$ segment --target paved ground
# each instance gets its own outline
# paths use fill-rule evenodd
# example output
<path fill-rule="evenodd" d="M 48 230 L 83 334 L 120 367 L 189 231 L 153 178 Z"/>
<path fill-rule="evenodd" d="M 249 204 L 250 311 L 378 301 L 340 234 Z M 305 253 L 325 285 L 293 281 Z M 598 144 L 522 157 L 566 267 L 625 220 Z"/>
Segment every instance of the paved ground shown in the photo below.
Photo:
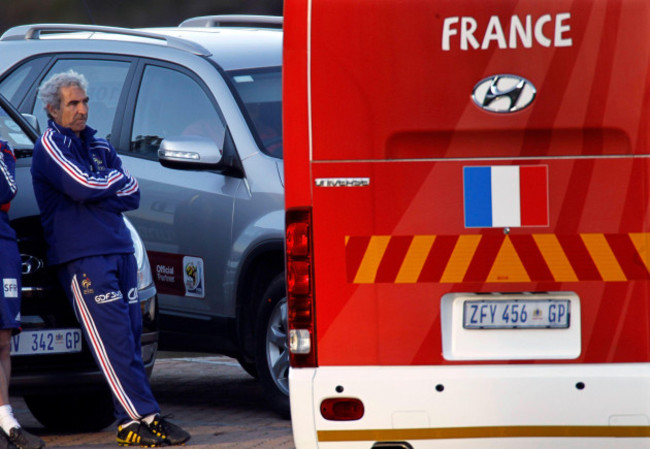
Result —
<path fill-rule="evenodd" d="M 157 360 L 151 380 L 153 390 L 161 406 L 163 414 L 173 414 L 173 421 L 190 431 L 192 438 L 184 447 L 200 449 L 250 449 L 255 448 L 294 449 L 290 421 L 281 418 L 268 408 L 263 398 L 261 388 L 257 382 L 240 368 L 235 360 L 225 357 L 176 357 L 172 354 L 163 353 Z M 103 432 L 79 434 L 55 434 L 42 427 L 31 415 L 20 398 L 12 398 L 12 404 L 22 425 L 45 440 L 48 448 L 93 449 L 117 448 L 114 426 L 108 427 Z"/>

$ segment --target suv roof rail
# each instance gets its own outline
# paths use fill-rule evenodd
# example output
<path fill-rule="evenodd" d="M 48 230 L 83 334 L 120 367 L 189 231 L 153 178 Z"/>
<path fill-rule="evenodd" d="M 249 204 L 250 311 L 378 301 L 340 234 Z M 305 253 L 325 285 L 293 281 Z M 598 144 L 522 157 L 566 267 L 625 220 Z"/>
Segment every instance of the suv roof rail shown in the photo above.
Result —
<path fill-rule="evenodd" d="M 40 39 L 42 33 L 50 34 L 59 33 L 87 32 L 96 33 L 103 33 L 127 36 L 141 37 L 165 42 L 168 47 L 186 51 L 203 56 L 210 56 L 211 52 L 204 47 L 198 44 L 184 39 L 151 32 L 133 29 L 116 27 L 78 24 L 64 24 L 47 23 L 43 24 L 38 24 L 24 25 L 13 27 L 6 31 L 0 38 L 1 41 Z"/>
<path fill-rule="evenodd" d="M 260 26 L 264 26 L 276 28 L 281 28 L 283 24 L 283 17 L 270 15 L 206 15 L 187 19 L 180 24 L 179 27 L 203 27 L 234 26 L 249 26 L 253 25 Z"/>

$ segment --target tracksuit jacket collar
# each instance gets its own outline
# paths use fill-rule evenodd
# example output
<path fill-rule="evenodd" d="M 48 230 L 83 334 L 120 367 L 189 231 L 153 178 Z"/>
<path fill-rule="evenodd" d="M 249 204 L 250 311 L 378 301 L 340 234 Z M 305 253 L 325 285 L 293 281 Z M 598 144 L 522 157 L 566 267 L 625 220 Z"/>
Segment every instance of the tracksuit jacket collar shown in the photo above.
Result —
<path fill-rule="evenodd" d="M 54 129 L 58 132 L 65 136 L 74 140 L 80 140 L 87 143 L 92 142 L 93 138 L 97 131 L 89 126 L 87 125 L 81 132 L 81 140 L 76 134 L 76 133 L 69 128 L 57 124 L 54 120 L 48 119 L 48 126 Z"/>

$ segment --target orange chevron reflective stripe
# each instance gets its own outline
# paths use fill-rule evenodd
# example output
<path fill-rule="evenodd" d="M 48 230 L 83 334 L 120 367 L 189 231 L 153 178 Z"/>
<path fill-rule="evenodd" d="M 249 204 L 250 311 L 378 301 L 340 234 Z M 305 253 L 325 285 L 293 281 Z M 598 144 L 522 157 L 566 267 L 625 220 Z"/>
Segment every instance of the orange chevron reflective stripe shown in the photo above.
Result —
<path fill-rule="evenodd" d="M 423 236 L 414 236 L 409 247 L 409 249 L 400 268 L 395 281 L 397 283 L 415 283 L 417 280 L 422 270 L 427 257 L 435 240 L 435 236 L 421 235 Z"/>
<path fill-rule="evenodd" d="M 559 241 L 555 235 L 549 234 L 533 235 L 532 236 L 541 253 L 544 260 L 552 274 L 553 279 L 559 282 L 574 282 L 579 280 L 563 250 Z"/>
<path fill-rule="evenodd" d="M 597 233 L 586 233 L 573 235 L 540 234 L 524 235 L 462 235 L 458 236 L 440 235 L 391 236 L 385 235 L 363 236 L 346 236 L 346 269 L 348 281 L 355 284 L 394 283 L 404 284 L 427 282 L 450 283 L 473 282 L 489 283 L 536 282 L 559 282 L 596 281 L 615 282 L 650 279 L 650 233 L 609 234 Z"/>
<path fill-rule="evenodd" d="M 389 236 L 372 236 L 368 245 L 361 263 L 354 280 L 354 283 L 372 283 L 374 282 L 379 265 L 384 256 L 387 247 L 391 239 Z"/>
<path fill-rule="evenodd" d="M 440 282 L 447 283 L 453 283 L 462 282 L 464 277 L 475 254 L 482 237 L 478 235 L 461 235 L 458 239 L 442 277 L 441 276 Z"/>

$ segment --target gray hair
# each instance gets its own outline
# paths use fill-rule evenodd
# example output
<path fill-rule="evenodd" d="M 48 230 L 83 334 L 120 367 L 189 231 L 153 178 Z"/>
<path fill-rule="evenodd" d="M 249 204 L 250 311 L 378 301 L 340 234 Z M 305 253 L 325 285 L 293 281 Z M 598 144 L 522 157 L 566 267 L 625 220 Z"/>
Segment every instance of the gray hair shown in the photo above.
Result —
<path fill-rule="evenodd" d="M 88 82 L 84 75 L 78 73 L 71 69 L 66 72 L 62 72 L 54 75 L 41 85 L 38 92 L 38 97 L 43 103 L 47 112 L 47 105 L 49 105 L 56 109 L 59 109 L 61 101 L 60 89 L 64 87 L 76 86 L 87 92 L 88 86 Z"/>

